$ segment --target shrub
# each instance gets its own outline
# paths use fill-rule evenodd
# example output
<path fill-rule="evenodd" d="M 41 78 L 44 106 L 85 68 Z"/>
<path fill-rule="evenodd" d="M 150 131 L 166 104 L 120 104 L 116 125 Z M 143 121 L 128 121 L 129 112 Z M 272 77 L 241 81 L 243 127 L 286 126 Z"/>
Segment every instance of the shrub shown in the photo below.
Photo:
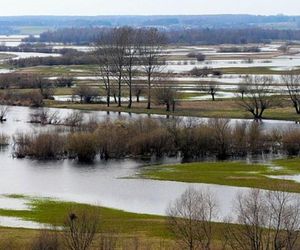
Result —
<path fill-rule="evenodd" d="M 33 158 L 41 160 L 54 159 L 59 159 L 64 156 L 65 142 L 65 137 L 54 132 L 44 132 L 37 135 L 29 134 L 18 134 L 13 138 L 14 142 L 14 155 L 18 158 L 23 158 L 27 156 Z"/>
<path fill-rule="evenodd" d="M 298 129 L 293 129 L 295 130 L 291 130 L 285 133 L 283 139 L 282 144 L 283 142 L 283 148 L 284 150 L 288 155 L 295 156 L 299 155 L 300 151 L 300 130 Z"/>
<path fill-rule="evenodd" d="M 58 233 L 54 231 L 53 232 L 45 231 L 47 230 L 42 230 L 37 237 L 33 240 L 31 248 L 31 250 L 56 250 L 61 249 L 59 240 Z"/>
<path fill-rule="evenodd" d="M 78 132 L 70 135 L 69 135 L 68 139 L 68 143 L 67 147 L 68 147 L 69 156 L 72 157 L 76 158 L 81 162 L 93 162 L 97 153 L 97 143 L 93 133 L 87 132 Z"/>

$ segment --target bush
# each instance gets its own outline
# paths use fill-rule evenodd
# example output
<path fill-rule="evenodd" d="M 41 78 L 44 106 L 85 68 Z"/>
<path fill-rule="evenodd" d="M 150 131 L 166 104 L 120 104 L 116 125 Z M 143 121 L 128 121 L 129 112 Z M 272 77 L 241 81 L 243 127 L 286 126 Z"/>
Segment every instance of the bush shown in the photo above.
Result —
<path fill-rule="evenodd" d="M 70 135 L 69 135 L 68 139 L 68 143 L 67 147 L 68 147 L 69 156 L 73 158 L 77 158 L 79 162 L 93 162 L 97 153 L 97 143 L 93 133 L 85 132 L 78 132 Z"/>
<path fill-rule="evenodd" d="M 64 148 L 65 150 L 65 137 L 54 132 L 44 132 L 37 135 L 29 134 L 31 135 L 25 134 L 19 134 L 13 137 L 14 145 L 14 155 L 18 158 L 30 157 L 36 159 L 42 160 L 53 159 L 59 159 L 63 157 L 65 153 Z"/>
<path fill-rule="evenodd" d="M 300 152 L 300 130 L 298 129 L 294 129 L 296 130 L 291 130 L 285 133 L 282 143 L 283 143 L 283 148 L 286 153 L 291 156 L 298 156 Z"/>
<path fill-rule="evenodd" d="M 31 248 L 31 250 L 56 250 L 61 249 L 60 246 L 59 238 L 58 237 L 58 233 L 54 231 L 53 232 L 45 231 L 47 230 L 42 230 L 37 237 L 33 240 Z"/>

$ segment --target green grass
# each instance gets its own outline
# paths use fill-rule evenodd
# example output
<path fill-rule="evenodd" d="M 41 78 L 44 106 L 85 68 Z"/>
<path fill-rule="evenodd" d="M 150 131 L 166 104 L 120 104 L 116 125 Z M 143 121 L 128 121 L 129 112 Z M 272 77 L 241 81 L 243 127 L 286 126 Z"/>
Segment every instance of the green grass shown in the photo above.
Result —
<path fill-rule="evenodd" d="M 56 226 L 61 226 L 63 223 L 68 213 L 73 209 L 78 209 L 82 210 L 95 209 L 99 212 L 101 220 L 101 229 L 108 232 L 117 231 L 121 233 L 134 235 L 139 234 L 154 237 L 170 238 L 170 234 L 166 228 L 165 223 L 165 218 L 161 216 L 148 215 L 144 214 L 138 214 L 126 212 L 120 210 L 90 205 L 71 202 L 67 202 L 48 199 L 32 198 L 27 197 L 28 203 L 32 208 L 32 210 L 10 210 L 0 209 L 0 216 L 7 216 L 16 217 L 31 221 L 49 224 Z M 24 198 L 26 196 L 14 194 L 7 196 L 11 198 Z"/>
<path fill-rule="evenodd" d="M 141 102 L 138 107 L 134 102 L 132 108 L 128 109 L 126 103 L 123 103 L 123 107 L 118 107 L 113 104 L 108 108 L 105 104 L 87 104 L 71 103 L 55 101 L 51 101 L 45 100 L 45 106 L 53 108 L 61 108 L 82 110 L 93 111 L 104 111 L 123 112 L 127 113 L 148 114 L 172 115 L 181 116 L 198 117 L 217 118 L 229 118 L 248 119 L 252 119 L 253 117 L 251 114 L 245 111 L 238 107 L 235 107 L 230 109 L 226 107 L 226 102 L 231 100 L 222 101 L 218 100 L 216 102 L 222 103 L 224 102 L 223 108 L 215 109 L 210 109 L 200 107 L 196 108 L 201 102 L 189 101 L 186 102 L 195 103 L 194 109 L 185 108 L 181 107 L 182 106 L 177 107 L 175 112 L 165 112 L 165 106 L 155 107 L 150 110 L 146 109 L 146 104 Z M 285 107 L 283 108 L 273 108 L 265 111 L 264 115 L 264 119 L 285 120 L 296 121 L 300 121 L 300 116 L 296 113 L 292 107 Z M 67 93 L 67 89 L 65 93 L 64 90 L 60 90 L 55 94 L 60 94 Z"/>
<path fill-rule="evenodd" d="M 286 74 L 286 71 L 282 70 L 272 70 L 269 66 L 263 67 L 251 67 L 251 64 L 249 64 L 249 67 L 234 67 L 224 68 L 218 69 L 224 74 L 268 74 L 279 75 Z M 300 71 L 299 69 L 295 69 L 295 70 L 290 71 L 294 73 L 299 73 Z M 266 65 L 268 65 L 267 62 Z"/>
<path fill-rule="evenodd" d="M 9 216 L 18 217 L 27 220 L 43 223 L 51 224 L 57 226 L 61 226 L 69 212 L 73 209 L 82 211 L 92 209 L 100 212 L 100 224 L 99 233 L 109 234 L 116 233 L 118 237 L 126 241 L 130 237 L 138 238 L 141 242 L 153 244 L 159 246 L 162 240 L 171 246 L 174 242 L 174 236 L 167 227 L 166 218 L 167 217 L 142 214 L 138 214 L 126 212 L 119 210 L 89 205 L 70 202 L 59 201 L 51 199 L 33 198 L 14 194 L 10 197 L 21 198 L 27 197 L 26 198 L 32 207 L 32 211 L 0 210 L 0 216 Z M 23 246 L 29 244 L 38 235 L 39 230 L 20 229 L 10 228 L 0 228 L 0 249 L 1 247 L 1 242 L 8 239 L 12 240 L 19 246 Z M 226 225 L 223 223 L 212 223 L 213 235 L 212 242 L 213 246 L 219 246 L 221 242 Z M 241 227 L 238 225 L 230 224 L 229 227 Z M 174 248 L 166 248 L 170 250 Z"/>
<path fill-rule="evenodd" d="M 161 180 L 175 181 L 195 183 L 201 183 L 216 184 L 230 186 L 234 186 L 256 188 L 271 190 L 283 189 L 292 192 L 300 192 L 300 183 L 289 180 L 283 180 L 271 178 L 269 176 L 291 175 L 300 174 L 300 158 L 289 160 L 280 160 L 272 162 L 271 167 L 270 165 L 256 164 L 248 164 L 244 162 L 206 162 L 185 164 L 157 166 L 146 168 L 141 175 L 146 178 Z M 272 168 L 272 166 L 280 166 L 280 168 Z"/>

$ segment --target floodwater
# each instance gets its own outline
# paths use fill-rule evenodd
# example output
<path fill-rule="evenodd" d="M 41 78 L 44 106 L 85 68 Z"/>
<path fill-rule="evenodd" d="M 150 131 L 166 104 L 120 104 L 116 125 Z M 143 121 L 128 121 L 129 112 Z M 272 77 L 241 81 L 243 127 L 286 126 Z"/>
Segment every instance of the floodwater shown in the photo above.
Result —
<path fill-rule="evenodd" d="M 228 216 L 232 210 L 233 200 L 238 193 L 250 190 L 245 188 L 205 184 L 194 184 L 165 181 L 160 181 L 137 178 L 137 176 L 148 162 L 127 159 L 121 160 L 99 161 L 89 165 L 79 164 L 75 161 L 71 160 L 50 161 L 44 162 L 27 159 L 13 159 L 11 148 L 0 151 L 0 209 L 26 210 L 31 209 L 23 199 L 13 199 L 3 195 L 12 194 L 22 194 L 30 196 L 50 197 L 67 201 L 72 201 L 104 206 L 137 213 L 164 215 L 168 204 L 182 194 L 187 188 L 192 186 L 198 189 L 209 189 L 214 193 L 219 203 L 219 209 L 221 218 Z M 211 62 L 182 65 L 173 64 L 168 65 L 168 69 L 178 72 L 188 71 L 195 66 L 206 66 L 218 68 L 225 67 L 264 67 L 289 69 L 300 65 L 300 55 L 291 57 L 277 57 L 268 61 L 256 60 L 251 65 L 240 60 L 215 60 Z M 12 136 L 19 132 L 31 133 L 53 128 L 53 126 L 43 126 L 29 123 L 30 114 L 37 110 L 25 107 L 11 107 L 8 116 L 7 122 L 0 124 L 0 133 L 5 133 Z M 84 112 L 85 119 L 92 116 L 99 120 L 112 119 L 136 119 L 140 117 L 147 117 L 147 115 L 129 114 L 113 112 L 94 112 Z M 47 227 L 47 225 L 21 220 L 17 218 L 0 217 L 0 226 L 35 228 Z M 264 129 L 287 129 L 300 126 L 291 121 L 280 121 L 266 120 L 262 125 Z M 215 78 L 216 81 L 231 84 L 237 84 L 240 80 L 240 76 L 229 76 L 222 78 Z M 17 55 L 20 59 L 35 56 L 49 56 L 49 54 L 37 53 L 8 53 Z M 53 111 L 58 111 L 62 117 L 73 111 L 64 109 L 49 109 Z M 178 162 L 178 159 L 164 159 L 160 163 L 171 163 Z M 231 119 L 231 124 L 244 121 L 248 123 L 252 120 Z M 151 115 L 156 119 L 165 119 L 165 116 Z M 220 92 L 223 98 L 232 93 Z M 198 121 L 206 121 L 206 118 L 194 118 Z M 185 81 L 197 81 L 193 78 L 186 78 Z M 266 47 L 266 50 L 273 51 L 273 48 Z M 191 119 L 184 116 L 182 119 Z M 82 80 L 87 78 L 78 78 Z M 60 55 L 50 54 L 54 56 Z"/>
<path fill-rule="evenodd" d="M 244 188 L 203 184 L 192 184 L 176 182 L 149 180 L 135 177 L 141 170 L 145 166 L 145 162 L 141 161 L 127 159 L 123 160 L 98 161 L 90 165 L 79 164 L 75 161 L 71 160 L 49 161 L 44 162 L 27 159 L 13 159 L 10 147 L 9 149 L 0 151 L 0 195 L 15 194 L 22 194 L 32 196 L 57 198 L 62 200 L 79 202 L 98 205 L 115 208 L 131 212 L 140 213 L 163 215 L 169 203 L 183 193 L 188 187 L 192 186 L 198 189 L 208 189 L 215 193 L 220 205 L 220 213 L 222 217 L 227 216 L 230 212 L 232 208 L 232 201 L 239 192 L 244 192 L 250 189 Z M 52 127 L 42 127 L 27 122 L 31 113 L 37 110 L 25 107 L 11 107 L 8 115 L 8 119 L 6 123 L 0 124 L 0 131 L 12 135 L 18 132 L 27 132 L 38 131 Z M 92 116 L 96 117 L 100 120 L 109 118 L 111 119 L 128 118 L 130 115 L 111 112 L 108 116 L 106 112 L 84 112 L 85 117 Z M 0 198 L 0 208 L 28 209 L 22 200 L 13 202 L 4 197 Z M 267 129 L 276 128 L 288 128 L 292 126 L 298 126 L 292 122 L 266 121 L 263 126 Z M 0 218 L 0 225 L 7 225 L 14 226 L 19 223 L 19 226 L 26 227 L 32 227 L 40 225 L 30 225 L 22 224 L 22 220 L 4 219 Z M 164 159 L 161 163 L 171 163 L 178 162 L 178 159 Z M 62 115 L 67 115 L 71 110 L 59 110 Z M 134 119 L 143 115 L 132 114 L 131 118 Z M 204 118 L 196 118 L 200 120 L 204 120 Z M 232 120 L 233 123 L 240 120 Z M 163 116 L 153 116 L 156 118 Z M 58 110 L 50 109 L 54 111 Z"/>

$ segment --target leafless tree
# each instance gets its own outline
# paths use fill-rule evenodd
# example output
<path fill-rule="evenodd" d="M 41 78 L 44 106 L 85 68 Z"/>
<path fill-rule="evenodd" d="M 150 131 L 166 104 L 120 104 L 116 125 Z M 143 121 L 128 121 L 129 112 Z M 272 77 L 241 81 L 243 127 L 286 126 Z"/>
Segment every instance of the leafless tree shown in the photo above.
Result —
<path fill-rule="evenodd" d="M 98 89 L 89 86 L 85 86 L 81 85 L 79 86 L 73 90 L 73 95 L 76 95 L 80 97 L 80 102 L 91 103 L 93 100 L 94 99 L 99 96 L 99 92 Z"/>
<path fill-rule="evenodd" d="M 209 83 L 202 86 L 201 85 L 201 90 L 205 92 L 210 95 L 211 95 L 212 99 L 212 101 L 215 101 L 215 96 L 218 91 L 219 91 L 219 87 L 217 83 L 215 82 L 209 82 Z"/>
<path fill-rule="evenodd" d="M 60 124 L 61 120 L 60 121 L 59 113 L 58 111 L 54 111 L 52 112 L 48 109 L 42 108 L 31 114 L 30 115 L 30 122 L 33 123 L 39 123 L 43 125 L 50 124 L 55 125 Z"/>
<path fill-rule="evenodd" d="M 245 110 L 249 112 L 253 115 L 254 119 L 259 120 L 263 118 L 263 113 L 268 109 L 274 105 L 274 99 L 270 96 L 271 90 L 270 92 L 270 88 L 273 82 L 273 78 L 268 76 L 262 76 L 264 77 L 256 76 L 249 76 L 244 79 L 244 84 L 248 86 L 247 98 L 238 98 L 238 102 Z"/>
<path fill-rule="evenodd" d="M 82 124 L 83 120 L 84 116 L 83 118 L 83 113 L 79 111 L 74 111 L 68 115 L 64 120 L 64 125 L 69 126 L 73 128 L 78 127 Z"/>
<path fill-rule="evenodd" d="M 126 48 L 128 47 L 129 39 L 129 31 L 128 33 L 129 28 L 125 27 L 119 28 L 110 29 L 103 33 L 99 39 L 97 43 L 97 50 L 98 56 L 100 52 L 100 56 L 106 55 L 102 59 L 98 60 L 100 67 L 100 73 L 103 79 L 105 79 L 104 84 L 108 87 L 111 82 L 111 77 L 117 80 L 118 88 L 118 106 L 122 105 L 121 99 L 122 95 L 122 86 L 124 78 L 124 73 L 126 62 Z M 109 91 L 109 87 L 107 90 Z"/>
<path fill-rule="evenodd" d="M 169 112 L 170 110 L 171 105 L 172 107 L 172 111 L 174 112 L 177 99 L 177 89 L 173 87 L 166 84 L 167 83 L 162 83 L 160 84 L 156 84 L 154 88 L 153 89 L 154 101 L 159 105 L 166 105 L 166 111 Z"/>
<path fill-rule="evenodd" d="M 200 249 L 207 250 L 211 249 L 211 243 L 213 234 L 212 221 L 217 215 L 217 206 L 216 201 L 213 194 L 208 191 L 197 191 L 192 188 L 188 188 L 174 203 L 170 205 L 167 211 L 168 219 L 168 224 L 171 230 L 182 245 L 183 249 L 191 249 L 189 250 Z"/>
<path fill-rule="evenodd" d="M 89 249 L 93 241 L 99 226 L 99 215 L 96 210 L 90 209 L 86 210 L 77 210 L 69 212 L 69 213 L 64 224 L 64 228 L 63 233 L 64 242 L 67 248 L 73 250 L 85 250 Z"/>
<path fill-rule="evenodd" d="M 41 230 L 41 231 L 38 236 L 34 239 L 31 245 L 31 250 L 57 250 L 61 249 L 60 244 L 60 243 L 57 231 L 55 231 L 55 227 L 53 231 Z"/>
<path fill-rule="evenodd" d="M 140 45 L 140 62 L 145 73 L 147 78 L 147 109 L 151 109 L 151 90 L 156 77 L 163 71 L 165 63 L 163 59 L 162 52 L 166 39 L 163 34 L 162 34 L 156 29 L 146 29 L 139 33 L 141 47 Z"/>
<path fill-rule="evenodd" d="M 157 84 L 155 84 L 152 92 L 153 92 L 154 101 L 159 105 L 166 105 L 166 111 L 168 112 L 170 111 L 170 107 L 172 107 L 172 110 L 174 113 L 175 109 L 176 103 L 179 98 L 179 94 L 176 88 L 170 85 L 168 81 L 169 77 L 173 74 L 169 71 L 168 74 L 164 74 L 163 78 L 161 75 L 160 79 Z"/>
<path fill-rule="evenodd" d="M 299 74 L 295 74 L 291 73 L 290 74 L 282 75 L 282 77 L 281 78 L 286 87 L 288 91 L 289 97 L 297 114 L 300 114 L 300 76 Z"/>
<path fill-rule="evenodd" d="M 111 91 L 112 87 L 113 67 L 113 60 L 112 62 L 113 50 L 109 42 L 100 41 L 97 45 L 97 47 L 95 51 L 95 56 L 98 63 L 98 65 L 96 75 L 100 75 L 104 85 L 104 88 L 106 92 L 107 105 L 109 108 L 110 104 L 110 98 L 112 94 Z"/>
<path fill-rule="evenodd" d="M 242 100 L 243 100 L 245 95 L 247 94 L 248 90 L 248 86 L 244 84 L 239 84 L 237 90 L 237 91 L 241 96 Z"/>
<path fill-rule="evenodd" d="M 217 157 L 220 159 L 226 159 L 229 153 L 230 146 L 230 140 L 232 136 L 232 132 L 229 119 L 225 119 L 218 118 L 214 119 L 210 119 L 208 124 L 211 129 L 212 127 L 213 142 Z"/>
<path fill-rule="evenodd" d="M 138 56 L 139 50 L 141 44 L 139 39 L 138 39 L 140 32 L 141 31 L 130 28 L 127 28 L 126 32 L 128 33 L 127 43 L 125 49 L 125 68 L 124 66 L 125 74 L 124 73 L 123 76 L 124 80 L 128 86 L 129 91 L 129 95 L 128 108 L 131 108 L 132 104 L 133 80 L 134 77 L 138 71 L 137 69 L 137 65 L 139 60 Z"/>
<path fill-rule="evenodd" d="M 143 92 L 144 88 L 142 84 L 136 82 L 132 84 L 132 91 L 133 93 L 136 97 L 136 102 L 139 103 L 140 101 L 140 97 Z"/>
<path fill-rule="evenodd" d="M 64 77 L 60 77 L 56 79 L 56 86 L 61 87 L 67 87 L 69 88 L 73 86 L 74 82 L 74 78 L 66 76 L 62 76 Z"/>
<path fill-rule="evenodd" d="M 9 107 L 8 106 L 0 105 L 0 122 L 2 122 L 6 121 L 7 118 L 6 117 L 9 111 Z"/>
<path fill-rule="evenodd" d="M 289 193 L 281 191 L 264 191 L 254 189 L 243 195 L 241 193 L 237 198 L 235 206 L 235 211 L 237 218 L 234 222 L 242 225 L 238 227 L 229 226 L 226 234 L 226 243 L 234 250 L 284 250 L 295 250 L 299 248 L 299 228 L 300 230 L 299 200 L 293 195 Z"/>

